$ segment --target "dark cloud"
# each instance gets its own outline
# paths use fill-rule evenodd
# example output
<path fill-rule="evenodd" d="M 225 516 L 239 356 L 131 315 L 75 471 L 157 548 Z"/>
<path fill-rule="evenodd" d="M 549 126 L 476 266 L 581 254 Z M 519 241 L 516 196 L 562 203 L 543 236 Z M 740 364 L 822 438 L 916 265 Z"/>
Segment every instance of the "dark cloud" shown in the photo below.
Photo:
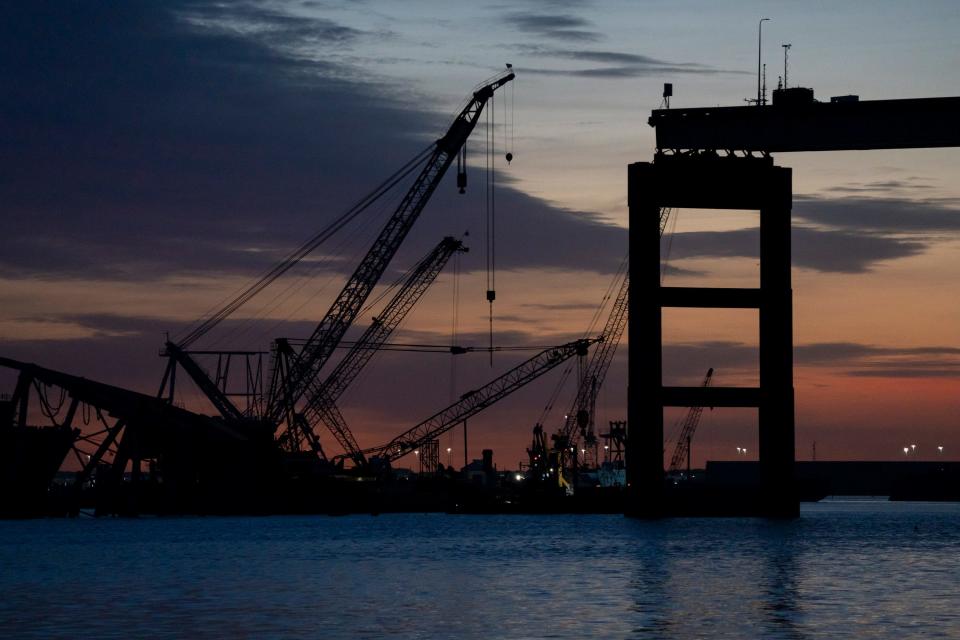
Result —
<path fill-rule="evenodd" d="M 280 12 L 260 4 L 239 2 L 232 4 L 226 12 L 223 5 L 211 4 L 194 0 L 183 7 L 181 15 L 190 23 L 229 35 L 247 35 L 253 33 L 258 40 L 279 46 L 303 50 L 308 45 L 335 45 L 339 47 L 352 43 L 369 34 L 363 31 L 322 18 L 314 17 L 308 19 Z"/>
<path fill-rule="evenodd" d="M 955 365 L 947 366 L 941 364 L 936 367 L 926 368 L 922 366 L 906 368 L 902 367 L 880 367 L 847 371 L 847 375 L 855 377 L 909 378 L 938 378 L 942 377 L 953 378 L 960 378 L 960 366 Z"/>
<path fill-rule="evenodd" d="M 588 78 L 612 79 L 646 77 L 667 74 L 700 74 L 707 75 L 723 73 L 741 73 L 739 72 L 698 67 L 674 67 L 667 65 L 638 65 L 627 66 L 603 67 L 579 69 L 524 68 L 524 73 L 540 75 L 565 76 Z"/>
<path fill-rule="evenodd" d="M 859 197 L 825 198 L 799 195 L 794 197 L 794 217 L 810 223 L 858 232 L 905 233 L 930 233 L 953 232 L 960 230 L 960 208 L 942 202 L 891 197 Z"/>
<path fill-rule="evenodd" d="M 539 303 L 524 303 L 519 306 L 540 311 L 559 311 L 582 310 L 592 310 L 596 309 L 597 304 L 585 303 L 557 303 L 553 304 Z"/>
<path fill-rule="evenodd" d="M 569 41 L 580 41 L 587 42 L 602 40 L 602 33 L 588 29 L 593 25 L 588 20 L 572 14 L 546 14 L 531 12 L 516 12 L 508 15 L 502 19 L 504 23 L 526 33 L 548 39 L 555 39 Z"/>
<path fill-rule="evenodd" d="M 608 66 L 568 69 L 530 65 L 524 68 L 524 73 L 544 75 L 615 79 L 653 76 L 667 74 L 696 74 L 709 75 L 721 73 L 750 73 L 713 68 L 709 65 L 695 62 L 678 62 L 666 61 L 640 54 L 626 52 L 603 50 L 558 48 L 536 44 L 526 44 L 518 47 L 528 59 L 550 61 L 563 59 L 586 63 L 597 63 Z"/>
<path fill-rule="evenodd" d="M 960 377 L 960 346 L 887 347 L 851 342 L 830 342 L 799 345 L 794 347 L 794 360 L 797 367 L 809 367 L 841 369 L 844 375 L 859 377 Z M 757 372 L 759 353 L 756 345 L 730 341 L 705 341 L 693 343 L 667 344 L 663 348 L 665 380 L 669 378 L 668 384 L 681 384 L 702 375 L 706 367 L 722 362 L 723 374 L 733 373 Z"/>
<path fill-rule="evenodd" d="M 706 68 L 698 63 L 668 63 L 648 56 L 623 52 L 592 50 L 556 50 L 553 54 L 562 57 L 582 61 L 629 65 L 666 66 L 679 67 L 687 66 L 699 68 Z"/>
<path fill-rule="evenodd" d="M 827 188 L 826 191 L 830 192 L 849 193 L 867 193 L 888 192 L 895 193 L 914 190 L 927 190 L 934 187 L 921 178 L 913 177 L 908 178 L 874 181 L 858 184 L 852 184 L 835 186 Z"/>
<path fill-rule="evenodd" d="M 960 377 L 960 347 L 944 346 L 900 347 L 885 347 L 856 343 L 841 342 L 801 345 L 795 348 L 795 357 L 798 364 L 809 366 L 852 366 L 845 374 L 856 377 L 915 378 L 944 377 Z"/>
<path fill-rule="evenodd" d="M 858 343 L 844 342 L 818 343 L 795 346 L 795 356 L 798 362 L 809 365 L 830 364 L 871 357 L 886 357 L 905 356 L 909 357 L 928 356 L 960 356 L 960 348 L 944 346 L 933 346 L 898 348 L 882 347 Z"/>
<path fill-rule="evenodd" d="M 174 273 L 261 273 L 444 131 L 450 116 L 429 113 L 403 101 L 404 91 L 328 59 L 302 53 L 319 47 L 337 48 L 375 36 L 329 20 L 294 17 L 253 4 L 228 4 L 182 0 L 168 3 L 32 3 L 5 6 L 0 27 L 0 44 L 6 63 L 0 69 L 0 111 L 9 134 L 0 163 L 0 197 L 4 202 L 4 233 L 0 239 L 0 270 L 8 274 L 150 280 Z M 502 268 L 545 267 L 608 270 L 616 267 L 601 248 L 626 245 L 626 232 L 590 214 L 559 210 L 504 186 L 499 190 L 501 242 L 497 253 Z M 442 236 L 482 227 L 484 221 L 467 212 L 480 211 L 482 189 L 470 189 L 466 197 L 455 197 L 451 178 L 436 194 L 398 258 L 398 264 L 413 261 Z M 351 269 L 392 210 L 387 206 L 370 212 L 324 253 L 327 271 L 342 273 Z M 465 261 L 467 271 L 480 262 Z"/>
<path fill-rule="evenodd" d="M 920 241 L 903 239 L 882 234 L 860 233 L 845 230 L 819 229 L 796 226 L 792 229 L 793 247 L 793 265 L 824 272 L 861 273 L 867 271 L 877 262 L 907 257 L 922 253 L 927 245 Z M 684 232 L 675 234 L 671 251 L 671 259 L 714 257 L 737 257 L 759 259 L 759 229 L 742 229 L 729 231 Z"/>
<path fill-rule="evenodd" d="M 667 263 L 664 263 L 661 268 L 661 272 L 663 276 L 677 276 L 690 277 L 707 275 L 705 272 L 696 270 L 680 268 Z"/>
<path fill-rule="evenodd" d="M 351 197 L 366 190 L 374 179 L 356 168 L 375 153 L 385 169 L 413 153 L 428 129 L 426 114 L 383 99 L 383 90 L 345 79 L 345 70 L 327 61 L 308 60 L 278 51 L 267 42 L 280 32 L 292 46 L 305 31 L 338 44 L 348 32 L 331 23 L 267 16 L 267 29 L 236 34 L 252 10 L 246 5 L 230 6 L 237 14 L 196 2 L 172 3 L 31 3 L 7 8 L 0 28 L 8 62 L 0 72 L 6 90 L 0 97 L 0 112 L 13 135 L 0 162 L 0 195 L 5 201 L 5 231 L 0 261 L 5 270 L 147 279 L 168 271 L 259 270 L 292 241 L 307 236 Z M 201 14 L 203 26 L 187 19 Z M 395 144 L 378 145 L 378 136 Z"/>
<path fill-rule="evenodd" d="M 845 197 L 831 198 L 797 195 L 794 200 L 793 263 L 797 266 L 826 272 L 859 273 L 869 271 L 876 263 L 920 255 L 947 233 L 951 239 L 960 228 L 960 209 L 950 203 L 894 197 Z M 672 260 L 695 257 L 739 257 L 757 259 L 759 254 L 759 233 L 756 228 L 718 232 L 688 232 L 675 234 L 671 255 Z M 878 184 L 893 185 L 889 181 Z"/>

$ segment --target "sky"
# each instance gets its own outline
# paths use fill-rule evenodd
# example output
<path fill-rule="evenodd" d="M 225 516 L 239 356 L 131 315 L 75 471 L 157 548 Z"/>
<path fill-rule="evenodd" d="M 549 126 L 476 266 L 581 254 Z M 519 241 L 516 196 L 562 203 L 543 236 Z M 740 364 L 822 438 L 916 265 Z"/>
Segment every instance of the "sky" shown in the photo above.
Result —
<path fill-rule="evenodd" d="M 645 120 L 660 105 L 662 83 L 674 83 L 673 107 L 738 105 L 756 94 L 757 22 L 766 16 L 762 51 L 771 88 L 783 72 L 783 43 L 790 43 L 789 83 L 813 87 L 818 98 L 855 93 L 865 100 L 960 94 L 960 13 L 953 2 L 499 2 L 223 2 L 176 0 L 169 2 L 10 2 L 0 10 L 0 100 L 4 153 L 0 155 L 0 354 L 155 394 L 165 363 L 157 354 L 167 333 L 175 337 L 331 220 L 442 133 L 472 87 L 512 63 L 518 78 L 493 103 L 497 192 L 495 343 L 506 347 L 560 344 L 584 335 L 627 248 L 626 165 L 652 159 L 655 135 Z M 960 458 L 960 298 L 952 288 L 960 271 L 960 150 L 930 150 L 777 154 L 776 163 L 794 168 L 794 299 L 798 459 L 849 459 L 894 459 L 915 443 L 918 457 Z M 480 126 L 468 144 L 470 189 L 460 196 L 448 174 L 383 279 L 390 283 L 444 236 L 470 233 L 457 276 L 448 268 L 406 320 L 395 341 L 439 344 L 486 345 L 487 321 L 482 153 L 485 133 Z M 361 446 L 377 446 L 533 354 L 524 352 L 463 356 L 380 353 L 339 404 Z M 268 348 L 272 337 L 307 337 L 391 211 L 385 206 L 358 221 L 289 279 L 204 338 L 197 348 Z M 757 384 L 757 312 L 666 310 L 664 327 L 665 384 L 697 384 L 711 366 L 718 385 Z M 756 212 L 675 211 L 664 283 L 677 286 L 757 286 L 758 280 Z M 470 459 L 490 446 L 500 467 L 515 468 L 560 377 L 557 369 L 470 421 Z M 706 411 L 693 445 L 693 464 L 756 452 L 756 412 L 751 410 Z M 598 399 L 597 424 L 626 418 L 626 345 L 624 340 Z M 547 431 L 558 428 L 575 392 L 568 383 L 547 418 Z M 197 410 L 211 411 L 194 390 L 182 384 L 177 401 Z M 462 459 L 460 431 L 440 441 Z M 347 337 L 358 336 L 375 311 L 370 309 Z M 683 410 L 667 411 L 667 436 Z M 0 391 L 12 391 L 13 377 L 0 374 Z"/>

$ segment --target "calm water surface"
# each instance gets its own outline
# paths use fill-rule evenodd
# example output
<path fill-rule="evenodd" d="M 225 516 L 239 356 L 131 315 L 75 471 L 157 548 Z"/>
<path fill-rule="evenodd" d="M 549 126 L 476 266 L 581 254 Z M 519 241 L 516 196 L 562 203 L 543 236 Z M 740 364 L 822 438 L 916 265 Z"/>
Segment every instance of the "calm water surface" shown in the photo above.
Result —
<path fill-rule="evenodd" d="M 328 517 L 93 519 L 0 522 L 0 636 L 16 638 L 282 638 L 583 638 L 683 638 L 708 637 L 793 638 L 877 637 L 960 638 L 960 504 L 830 502 L 805 506 L 800 520 L 786 523 L 749 519 L 636 521 L 617 516 L 453 516 L 434 514 Z"/>

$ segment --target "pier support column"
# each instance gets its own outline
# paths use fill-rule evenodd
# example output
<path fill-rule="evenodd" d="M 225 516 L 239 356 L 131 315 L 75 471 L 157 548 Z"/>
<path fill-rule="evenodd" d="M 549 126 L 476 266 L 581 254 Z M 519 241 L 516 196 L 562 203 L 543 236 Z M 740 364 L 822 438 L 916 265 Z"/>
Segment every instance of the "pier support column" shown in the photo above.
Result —
<path fill-rule="evenodd" d="M 759 326 L 761 400 L 759 410 L 759 460 L 763 509 L 767 515 L 778 517 L 795 517 L 799 511 L 794 485 L 795 443 L 795 418 L 794 407 L 791 252 L 791 216 L 792 196 L 791 171 L 773 166 L 771 172 L 761 185 L 764 199 L 760 212 L 760 280 L 761 300 Z"/>
<path fill-rule="evenodd" d="M 757 407 L 759 426 L 760 487 L 732 501 L 738 513 L 784 517 L 797 516 L 799 509 L 794 484 L 794 414 L 790 224 L 792 193 L 791 169 L 774 166 L 771 158 L 658 155 L 654 163 L 635 163 L 628 167 L 628 201 L 630 212 L 630 276 L 627 468 L 629 514 L 644 518 L 683 513 L 669 502 L 664 483 L 663 407 L 668 406 Z M 660 287 L 659 211 L 664 207 L 712 209 L 752 209 L 760 211 L 761 281 L 758 289 Z M 755 308 L 759 310 L 760 388 L 740 388 L 664 387 L 662 375 L 662 307 L 725 308 Z M 714 365 L 722 371 L 722 361 Z"/>
<path fill-rule="evenodd" d="M 628 413 L 626 445 L 625 449 L 629 512 L 640 517 L 658 517 L 663 512 L 663 430 L 662 369 L 662 317 L 660 275 L 659 206 L 656 195 L 656 167 L 649 163 L 636 163 L 628 166 L 628 202 L 630 213 L 629 254 L 630 284 L 628 336 L 629 348 L 628 371 Z"/>

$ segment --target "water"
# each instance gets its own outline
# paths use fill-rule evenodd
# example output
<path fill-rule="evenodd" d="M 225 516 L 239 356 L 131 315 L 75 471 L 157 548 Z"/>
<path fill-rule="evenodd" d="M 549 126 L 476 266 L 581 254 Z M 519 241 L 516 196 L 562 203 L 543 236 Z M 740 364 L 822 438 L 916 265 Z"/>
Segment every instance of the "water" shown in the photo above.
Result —
<path fill-rule="evenodd" d="M 0 522 L 0 636 L 20 638 L 382 638 L 672 638 L 719 637 L 798 638 L 875 637 L 960 637 L 960 505 L 847 501 L 806 505 L 799 521 L 778 522 L 750 519 L 636 521 L 617 516 L 454 516 L 431 514 L 331 517 L 92 519 Z"/>

